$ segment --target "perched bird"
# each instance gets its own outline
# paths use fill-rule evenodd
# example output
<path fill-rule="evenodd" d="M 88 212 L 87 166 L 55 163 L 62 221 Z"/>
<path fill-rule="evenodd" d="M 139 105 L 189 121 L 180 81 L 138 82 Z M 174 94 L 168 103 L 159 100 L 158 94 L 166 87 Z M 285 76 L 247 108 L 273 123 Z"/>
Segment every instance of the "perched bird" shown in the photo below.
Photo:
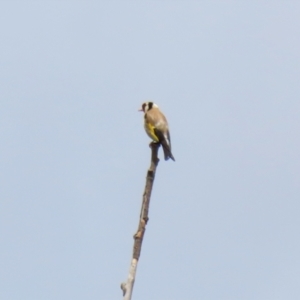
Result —
<path fill-rule="evenodd" d="M 171 143 L 169 129 L 167 120 L 163 113 L 159 109 L 159 108 L 155 103 L 151 102 L 146 102 L 142 104 L 142 108 L 138 111 L 144 111 L 144 126 L 145 130 L 148 135 L 153 141 L 161 144 L 163 148 L 165 161 L 171 158 L 174 162 L 175 160 L 171 152 Z"/>

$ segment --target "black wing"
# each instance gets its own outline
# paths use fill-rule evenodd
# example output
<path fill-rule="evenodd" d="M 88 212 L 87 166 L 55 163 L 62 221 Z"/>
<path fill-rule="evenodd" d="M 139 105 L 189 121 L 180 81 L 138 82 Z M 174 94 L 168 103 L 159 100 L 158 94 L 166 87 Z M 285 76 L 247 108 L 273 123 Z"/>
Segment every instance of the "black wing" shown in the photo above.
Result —
<path fill-rule="evenodd" d="M 171 152 L 171 148 L 170 135 L 168 131 L 167 134 L 167 139 L 169 140 L 166 140 L 166 138 L 162 131 L 159 130 L 155 128 L 154 131 L 155 135 L 158 137 L 159 141 L 163 148 L 165 160 L 168 160 L 170 157 L 174 162 L 175 160 Z"/>

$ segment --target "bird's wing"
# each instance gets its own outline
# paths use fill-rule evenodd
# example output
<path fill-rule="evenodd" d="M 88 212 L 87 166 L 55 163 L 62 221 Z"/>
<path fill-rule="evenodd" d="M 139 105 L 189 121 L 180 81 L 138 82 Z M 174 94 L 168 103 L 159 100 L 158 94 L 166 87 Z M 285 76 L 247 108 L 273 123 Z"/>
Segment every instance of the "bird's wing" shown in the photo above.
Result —
<path fill-rule="evenodd" d="M 166 160 L 168 160 L 170 158 L 175 161 L 175 159 L 173 155 L 172 154 L 171 150 L 170 135 L 168 131 L 167 134 L 165 134 L 160 130 L 156 128 L 154 130 L 155 135 L 158 137 L 159 141 L 163 148 L 165 159 Z"/>

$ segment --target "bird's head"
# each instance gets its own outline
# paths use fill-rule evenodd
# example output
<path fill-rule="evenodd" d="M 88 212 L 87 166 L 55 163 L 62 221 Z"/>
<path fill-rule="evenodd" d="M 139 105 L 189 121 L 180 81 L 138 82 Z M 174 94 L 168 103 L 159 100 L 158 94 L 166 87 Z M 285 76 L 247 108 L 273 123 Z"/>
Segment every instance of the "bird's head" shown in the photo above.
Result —
<path fill-rule="evenodd" d="M 150 109 L 154 108 L 158 108 L 158 107 L 155 103 L 151 102 L 144 102 L 142 105 L 141 109 L 139 109 L 139 111 L 143 111 L 145 113 L 149 111 Z"/>

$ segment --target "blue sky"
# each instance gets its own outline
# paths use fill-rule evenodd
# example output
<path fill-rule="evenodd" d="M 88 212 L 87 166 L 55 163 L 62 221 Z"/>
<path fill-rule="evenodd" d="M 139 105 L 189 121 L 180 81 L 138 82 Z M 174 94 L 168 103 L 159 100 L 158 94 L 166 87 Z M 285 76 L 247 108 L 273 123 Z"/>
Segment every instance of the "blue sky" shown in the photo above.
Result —
<path fill-rule="evenodd" d="M 126 279 L 132 252 L 133 235 L 137 228 L 143 189 L 150 157 L 149 140 L 143 129 L 143 116 L 136 111 L 146 99 L 158 104 L 169 120 L 175 162 L 161 160 L 158 167 L 151 201 L 150 218 L 145 236 L 132 299 L 243 300 L 271 300 L 299 299 L 300 291 L 299 227 L 300 169 L 300 100 L 300 4 L 295 1 L 3 1 L 0 5 L 0 66 L 1 96 L 0 123 L 0 188 L 1 192 L 0 207 L 0 298 L 6 300 L 121 299 L 120 283 Z"/>

